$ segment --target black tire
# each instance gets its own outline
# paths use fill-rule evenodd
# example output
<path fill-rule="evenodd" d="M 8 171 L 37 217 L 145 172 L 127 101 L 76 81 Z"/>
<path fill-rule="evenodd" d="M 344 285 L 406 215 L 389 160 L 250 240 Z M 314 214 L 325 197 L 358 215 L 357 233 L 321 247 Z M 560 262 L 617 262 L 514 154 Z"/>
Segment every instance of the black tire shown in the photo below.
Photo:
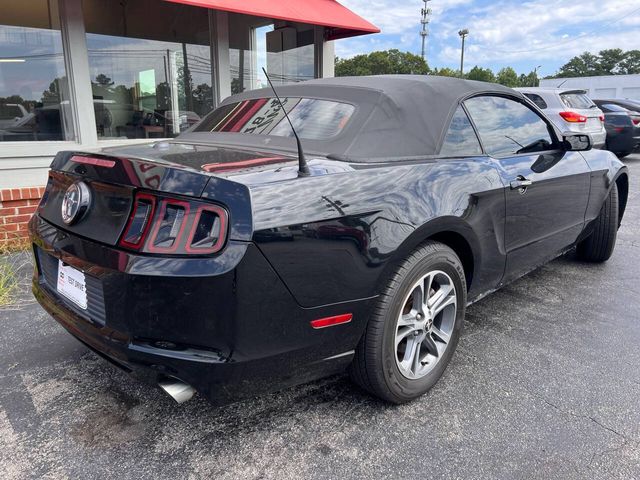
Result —
<path fill-rule="evenodd" d="M 593 232 L 585 239 L 577 245 L 577 255 L 579 259 L 591 262 L 604 262 L 610 258 L 614 250 L 619 224 L 619 209 L 617 185 L 614 183 L 604 203 L 596 220 Z"/>
<path fill-rule="evenodd" d="M 381 295 L 363 336 L 357 348 L 354 360 L 350 368 L 350 374 L 353 381 L 372 394 L 391 403 L 400 404 L 410 401 L 427 392 L 440 378 L 447 366 L 455 350 L 464 322 L 467 292 L 464 270 L 460 260 L 452 249 L 440 242 L 428 241 L 413 252 L 402 262 Z M 425 275 L 438 270 L 447 274 L 454 286 L 456 299 L 451 303 L 456 305 L 455 315 L 449 341 L 432 369 L 421 378 L 409 379 L 401 373 L 396 361 L 396 348 L 395 341 L 397 322 L 407 297 L 416 283 Z"/>

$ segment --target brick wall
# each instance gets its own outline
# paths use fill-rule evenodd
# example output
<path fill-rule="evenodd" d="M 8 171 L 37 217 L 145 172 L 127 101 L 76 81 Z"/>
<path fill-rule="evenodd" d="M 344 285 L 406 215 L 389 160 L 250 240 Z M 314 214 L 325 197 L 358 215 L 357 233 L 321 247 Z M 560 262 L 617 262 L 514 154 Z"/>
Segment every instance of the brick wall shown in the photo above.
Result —
<path fill-rule="evenodd" d="M 44 192 L 44 187 L 33 187 L 29 188 L 20 188 L 0 190 L 0 247 L 9 246 L 13 244 L 19 244 L 27 238 L 27 224 L 32 215 L 35 211 L 40 200 Z"/>

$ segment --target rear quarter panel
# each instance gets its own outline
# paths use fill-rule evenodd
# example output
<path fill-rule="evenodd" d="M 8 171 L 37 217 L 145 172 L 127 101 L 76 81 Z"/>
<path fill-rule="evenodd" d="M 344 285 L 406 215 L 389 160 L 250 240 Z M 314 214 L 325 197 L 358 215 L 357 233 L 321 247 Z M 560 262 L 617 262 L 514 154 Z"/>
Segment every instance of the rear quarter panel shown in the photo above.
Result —
<path fill-rule="evenodd" d="M 367 165 L 353 165 L 352 171 L 251 187 L 254 225 L 254 240 L 302 306 L 308 307 L 373 297 L 379 293 L 388 275 L 402 258 L 428 237 L 441 231 L 454 231 L 465 237 L 473 250 L 475 276 L 469 296 L 495 288 L 504 271 L 503 227 L 504 223 L 504 201 L 503 184 L 497 171 L 486 157 L 479 157 L 461 160 L 445 160 L 407 164 Z"/>
<path fill-rule="evenodd" d="M 587 162 L 591 170 L 591 187 L 588 205 L 586 210 L 585 219 L 587 224 L 592 221 L 597 217 L 604 202 L 615 180 L 622 174 L 627 174 L 628 170 L 626 166 L 611 152 L 603 150 L 592 149 L 581 153 Z"/>

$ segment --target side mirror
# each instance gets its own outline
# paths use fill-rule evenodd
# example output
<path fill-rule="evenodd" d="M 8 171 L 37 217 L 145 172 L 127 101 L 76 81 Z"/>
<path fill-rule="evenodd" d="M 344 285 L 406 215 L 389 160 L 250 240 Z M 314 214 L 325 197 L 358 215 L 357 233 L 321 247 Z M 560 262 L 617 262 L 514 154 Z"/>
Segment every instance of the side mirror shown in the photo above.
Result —
<path fill-rule="evenodd" d="M 563 135 L 563 145 L 565 150 L 570 151 L 585 151 L 589 150 L 593 147 L 592 141 L 590 136 L 586 134 L 575 134 L 571 133 Z"/>

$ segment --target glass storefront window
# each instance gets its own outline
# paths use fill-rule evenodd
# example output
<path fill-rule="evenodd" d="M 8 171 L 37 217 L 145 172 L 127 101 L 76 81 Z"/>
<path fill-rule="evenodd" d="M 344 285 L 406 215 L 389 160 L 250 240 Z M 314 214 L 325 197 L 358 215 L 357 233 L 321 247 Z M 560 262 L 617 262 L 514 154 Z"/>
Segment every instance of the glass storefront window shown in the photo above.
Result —
<path fill-rule="evenodd" d="M 10 0 L 0 0 L 0 105 L 0 141 L 62 141 L 75 139 L 69 96 L 69 90 L 63 54 L 57 0 L 30 0 L 26 2 L 17 2 Z"/>
<path fill-rule="evenodd" d="M 90 74 L 97 131 L 99 139 L 152 138 L 173 137 L 190 127 L 213 108 L 212 69 L 208 13 L 206 9 L 149 0 L 106 1 L 102 0 L 83 0 Z"/>
<path fill-rule="evenodd" d="M 262 67 L 266 70 L 275 85 L 313 79 L 315 74 L 314 61 L 315 52 L 313 27 L 306 25 L 296 25 L 265 23 L 265 20 L 229 13 L 229 53 L 231 73 L 231 90 L 232 94 L 268 86 Z"/>

